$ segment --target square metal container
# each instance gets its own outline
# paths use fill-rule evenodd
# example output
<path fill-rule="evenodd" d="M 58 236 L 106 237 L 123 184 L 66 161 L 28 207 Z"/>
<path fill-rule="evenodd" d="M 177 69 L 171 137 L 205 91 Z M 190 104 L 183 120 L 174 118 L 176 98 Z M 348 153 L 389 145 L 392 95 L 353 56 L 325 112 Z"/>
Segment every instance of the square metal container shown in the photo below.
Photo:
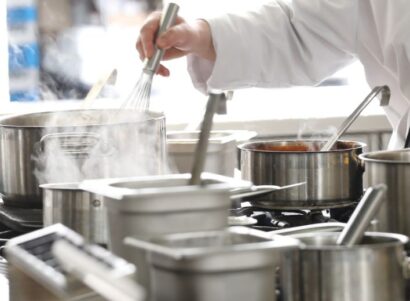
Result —
<path fill-rule="evenodd" d="M 226 230 L 166 235 L 146 241 L 133 238 L 127 238 L 126 243 L 138 249 L 148 251 L 153 295 L 154 300 L 161 301 L 187 300 L 194 301 L 228 300 L 243 301 L 253 300 L 257 301 L 276 300 L 275 292 L 276 288 L 276 272 L 274 268 L 278 266 L 281 252 L 298 247 L 299 242 L 293 238 L 269 234 L 262 231 L 241 227 L 232 227 Z"/>

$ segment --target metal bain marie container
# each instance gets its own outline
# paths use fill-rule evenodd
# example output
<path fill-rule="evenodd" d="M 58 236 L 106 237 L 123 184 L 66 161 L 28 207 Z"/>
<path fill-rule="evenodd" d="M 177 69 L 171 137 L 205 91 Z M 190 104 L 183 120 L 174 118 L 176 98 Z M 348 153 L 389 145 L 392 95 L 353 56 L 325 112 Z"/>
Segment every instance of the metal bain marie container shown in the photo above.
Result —
<path fill-rule="evenodd" d="M 165 235 L 148 241 L 132 238 L 127 238 L 126 243 L 139 249 L 148 250 L 154 300 L 161 301 L 213 301 L 217 300 L 256 301 L 276 300 L 275 290 L 276 268 L 281 252 L 298 247 L 298 241 L 289 237 L 279 236 L 272 236 L 262 231 L 241 227 L 233 227 L 226 230 Z"/>
<path fill-rule="evenodd" d="M 199 231 L 220 230 L 228 226 L 228 210 L 231 204 L 230 197 L 230 190 L 236 188 L 243 188 L 250 187 L 251 183 L 223 176 L 207 173 L 202 173 L 202 185 L 188 185 L 191 174 L 180 174 L 120 179 L 112 179 L 90 180 L 84 181 L 79 187 L 85 190 L 103 196 L 108 212 L 109 236 L 109 245 L 111 250 L 118 255 L 127 259 L 137 265 L 140 271 L 145 269 L 145 259 L 144 254 L 124 245 L 123 241 L 125 237 L 130 236 L 145 239 L 164 234 Z M 147 286 L 148 278 L 138 278 L 141 282 Z M 141 272 L 138 276 L 147 277 L 147 273 Z"/>
<path fill-rule="evenodd" d="M 236 141 L 235 137 L 232 133 L 228 132 L 211 131 L 207 151 L 204 169 L 204 171 L 210 172 L 227 176 L 233 176 L 236 165 Z M 199 136 L 199 132 L 169 132 L 167 135 L 167 146 L 168 158 L 171 165 L 174 164 L 179 173 L 184 173 L 191 172 L 194 160 L 194 155 Z"/>
<path fill-rule="evenodd" d="M 363 192 L 362 176 L 363 170 L 359 157 L 365 145 L 359 142 L 349 141 L 338 141 L 333 149 L 329 151 L 320 151 L 321 146 L 327 141 L 305 140 L 292 140 L 286 141 L 275 140 L 271 141 L 262 141 L 247 143 L 239 146 L 241 153 L 241 166 L 242 178 L 250 181 L 257 185 L 277 185 L 282 186 L 302 182 L 307 184 L 291 189 L 272 193 L 258 199 L 255 205 L 271 209 L 316 209 L 335 208 L 348 205 L 359 200 Z"/>

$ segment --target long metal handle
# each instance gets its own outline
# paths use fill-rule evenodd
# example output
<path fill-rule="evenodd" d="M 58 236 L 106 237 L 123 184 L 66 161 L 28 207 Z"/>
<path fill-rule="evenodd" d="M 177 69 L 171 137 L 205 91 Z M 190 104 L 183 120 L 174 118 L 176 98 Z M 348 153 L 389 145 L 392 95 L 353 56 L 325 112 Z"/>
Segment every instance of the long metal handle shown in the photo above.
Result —
<path fill-rule="evenodd" d="M 358 117 L 361 113 L 374 98 L 381 92 L 382 96 L 380 102 L 380 106 L 387 106 L 389 102 L 390 98 L 390 90 L 388 86 L 376 86 L 370 93 L 351 115 L 344 121 L 337 131 L 327 142 L 321 149 L 321 151 L 329 151 L 337 141 L 347 130 L 350 126 Z"/>
<path fill-rule="evenodd" d="M 173 3 L 169 3 L 166 8 L 162 16 L 159 29 L 156 36 L 160 35 L 167 30 L 175 23 L 177 16 L 179 8 L 178 4 Z M 145 65 L 143 69 L 146 73 L 154 74 L 158 68 L 161 60 L 164 54 L 164 50 L 159 48 L 155 46 L 155 51 L 152 57 L 146 61 Z"/>
<path fill-rule="evenodd" d="M 234 200 L 251 197 L 258 196 L 265 194 L 271 193 L 272 192 L 285 190 L 301 186 L 306 184 L 306 182 L 300 182 L 298 183 L 282 186 L 266 185 L 252 186 L 248 189 L 244 190 L 242 188 L 239 193 L 235 191 L 231 192 L 230 199 Z"/>
<path fill-rule="evenodd" d="M 381 204 L 384 195 L 387 190 L 387 186 L 384 184 L 381 184 L 368 188 L 364 196 L 363 196 L 344 229 L 337 239 L 337 244 L 339 245 L 352 246 L 358 243 L 362 238 L 371 220 L 374 216 Z"/>
<path fill-rule="evenodd" d="M 322 232 L 340 232 L 344 228 L 346 224 L 338 222 L 331 222 L 329 223 L 321 223 L 309 225 L 300 226 L 284 229 L 276 230 L 269 232 L 270 234 L 291 235 L 304 234 Z"/>
<path fill-rule="evenodd" d="M 223 97 L 223 93 L 214 93 L 210 92 L 206 110 L 202 124 L 201 129 L 194 156 L 194 161 L 191 174 L 191 178 L 189 182 L 190 185 L 199 185 L 201 182 L 201 174 L 204 168 L 206 155 L 208 146 L 211 129 L 212 129 L 213 117 L 217 109 L 219 101 Z"/>

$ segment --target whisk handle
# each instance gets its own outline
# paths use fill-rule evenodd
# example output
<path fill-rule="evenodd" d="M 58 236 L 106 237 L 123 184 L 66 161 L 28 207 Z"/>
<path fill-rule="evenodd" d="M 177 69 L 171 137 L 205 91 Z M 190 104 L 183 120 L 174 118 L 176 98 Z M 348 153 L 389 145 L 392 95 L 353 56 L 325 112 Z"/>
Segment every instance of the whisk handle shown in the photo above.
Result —
<path fill-rule="evenodd" d="M 162 16 L 159 29 L 156 36 L 158 36 L 164 32 L 168 29 L 175 23 L 179 8 L 178 4 L 173 3 L 169 3 L 166 8 Z M 164 50 L 160 49 L 156 47 L 154 54 L 145 64 L 144 71 L 152 73 L 155 73 L 157 69 L 164 54 Z"/>

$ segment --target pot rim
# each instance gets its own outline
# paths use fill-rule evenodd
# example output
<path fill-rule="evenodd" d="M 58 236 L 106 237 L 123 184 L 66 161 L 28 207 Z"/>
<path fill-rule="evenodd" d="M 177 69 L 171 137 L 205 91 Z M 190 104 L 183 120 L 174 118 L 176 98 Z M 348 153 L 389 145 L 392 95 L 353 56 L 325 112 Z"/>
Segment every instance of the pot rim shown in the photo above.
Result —
<path fill-rule="evenodd" d="M 391 247 L 408 244 L 409 238 L 402 234 L 386 232 L 366 232 L 365 236 L 369 237 L 380 238 L 389 238 L 395 241 L 370 244 L 360 244 L 352 246 L 334 245 L 323 245 L 317 246 L 305 244 L 301 239 L 300 244 L 301 242 L 300 250 L 315 251 L 341 251 L 356 250 L 364 248 L 369 249 L 378 249 L 382 247 Z M 320 235 L 333 236 L 337 236 L 340 234 L 336 232 L 322 232 L 318 233 L 314 233 L 291 235 L 291 237 L 298 239 L 305 237 L 311 237 Z"/>
<path fill-rule="evenodd" d="M 112 124 L 106 123 L 87 124 L 81 125 L 53 125 L 49 126 L 45 125 L 14 125 L 9 123 L 12 119 L 25 117 L 26 116 L 30 116 L 44 114 L 55 114 L 67 112 L 86 111 L 97 111 L 101 112 L 106 111 L 123 111 L 120 109 L 72 109 L 66 110 L 51 110 L 28 113 L 18 114 L 13 114 L 7 115 L 0 117 L 0 128 L 27 129 L 25 130 L 38 129 L 51 129 L 68 128 L 79 128 L 100 126 L 113 125 L 118 125 L 131 124 L 150 121 L 155 121 L 160 120 L 165 118 L 165 115 L 163 113 L 154 111 L 148 111 L 143 114 L 148 114 L 149 118 L 144 120 L 132 122 L 130 121 L 124 122 L 110 123 Z"/>
<path fill-rule="evenodd" d="M 370 152 L 364 153 L 359 155 L 359 158 L 365 162 L 377 163 L 390 164 L 401 164 L 399 165 L 406 164 L 404 165 L 410 164 L 410 161 L 397 160 L 385 159 L 372 158 L 368 156 L 396 153 L 410 153 L 410 149 L 402 149 L 400 150 L 389 150 Z"/>
<path fill-rule="evenodd" d="M 276 139 L 274 140 L 266 140 L 249 142 L 239 145 L 238 147 L 241 151 L 245 151 L 259 153 L 263 153 L 286 154 L 307 154 L 330 153 L 340 153 L 359 149 L 363 149 L 366 145 L 365 143 L 356 141 L 348 140 L 339 140 L 336 142 L 351 143 L 355 146 L 344 149 L 340 149 L 325 151 L 309 151 L 311 150 L 305 151 L 282 151 L 268 150 L 254 149 L 250 148 L 250 146 L 259 144 L 279 142 L 284 143 L 290 143 L 288 142 L 297 143 L 326 143 L 328 140 L 316 139 L 288 139 L 284 140 Z"/>

